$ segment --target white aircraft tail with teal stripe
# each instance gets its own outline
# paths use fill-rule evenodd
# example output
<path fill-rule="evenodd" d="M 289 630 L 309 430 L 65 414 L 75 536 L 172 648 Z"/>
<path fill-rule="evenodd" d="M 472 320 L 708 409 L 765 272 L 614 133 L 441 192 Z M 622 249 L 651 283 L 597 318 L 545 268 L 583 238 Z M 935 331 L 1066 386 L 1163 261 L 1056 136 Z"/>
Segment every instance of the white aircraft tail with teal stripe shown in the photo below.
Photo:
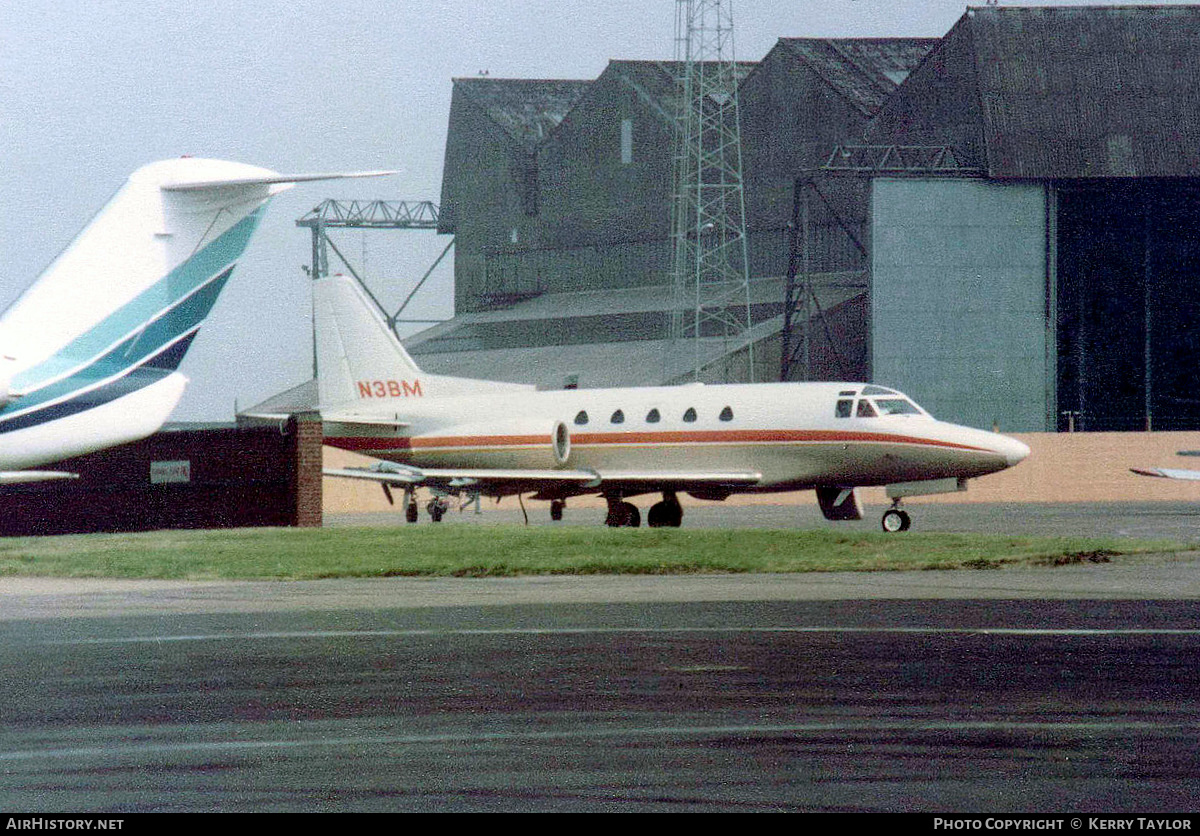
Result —
<path fill-rule="evenodd" d="M 270 198 L 299 181 L 378 175 L 388 173 L 281 175 L 263 168 L 218 160 L 183 158 L 150 164 L 138 170 L 78 236 L 0 318 L 0 482 L 30 480 L 30 474 L 12 472 L 143 438 L 161 428 L 180 398 L 187 380 L 177 370 L 196 334 L 249 243 Z M 45 478 L 59 478 L 64 474 L 48 471 Z"/>

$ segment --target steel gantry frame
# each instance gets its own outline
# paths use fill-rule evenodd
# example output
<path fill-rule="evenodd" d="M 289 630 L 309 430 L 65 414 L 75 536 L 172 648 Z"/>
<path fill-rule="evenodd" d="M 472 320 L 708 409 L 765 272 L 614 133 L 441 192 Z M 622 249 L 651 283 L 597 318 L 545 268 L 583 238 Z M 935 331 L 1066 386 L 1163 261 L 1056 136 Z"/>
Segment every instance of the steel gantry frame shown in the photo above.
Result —
<path fill-rule="evenodd" d="M 818 293 L 830 278 L 836 278 L 842 287 L 870 292 L 870 254 L 854 225 L 840 215 L 820 186 L 824 178 L 834 176 L 866 177 L 980 177 L 982 170 L 966 162 L 951 145 L 925 146 L 843 144 L 835 147 L 821 167 L 804 171 L 794 182 L 790 248 L 785 288 L 783 331 L 781 337 L 780 380 L 811 380 L 813 375 L 812 354 L 815 327 L 823 330 L 831 351 L 844 367 L 845 362 L 832 335 Z M 850 284 L 845 283 L 847 271 L 832 271 L 829 265 L 815 266 L 812 251 L 812 201 L 814 197 L 849 240 L 861 261 L 850 270 Z"/>
<path fill-rule="evenodd" d="M 454 242 L 453 237 L 403 301 L 395 313 L 389 313 L 374 294 L 361 275 L 327 235 L 327 230 L 335 228 L 434 230 L 438 229 L 439 207 L 430 201 L 387 201 L 383 200 L 363 201 L 356 200 L 348 201 L 328 199 L 296 221 L 296 226 L 310 228 L 312 236 L 312 262 L 307 272 L 313 280 L 328 275 L 328 250 L 332 249 L 334 253 L 384 315 L 389 326 L 395 333 L 399 324 L 432 324 L 442 320 L 400 319 L 403 311 L 449 252 Z"/>

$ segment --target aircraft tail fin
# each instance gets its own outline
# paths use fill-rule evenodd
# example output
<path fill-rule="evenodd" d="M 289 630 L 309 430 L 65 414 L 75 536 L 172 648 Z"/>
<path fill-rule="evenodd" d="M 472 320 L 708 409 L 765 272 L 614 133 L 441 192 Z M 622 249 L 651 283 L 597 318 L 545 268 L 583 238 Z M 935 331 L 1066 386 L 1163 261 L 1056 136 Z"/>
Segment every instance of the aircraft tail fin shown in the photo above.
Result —
<path fill-rule="evenodd" d="M 394 400 L 425 396 L 421 381 L 423 373 L 386 323 L 377 307 L 353 278 L 339 275 L 316 280 L 313 287 L 314 321 L 318 374 L 319 401 L 323 407 L 361 401 Z"/>
<path fill-rule="evenodd" d="M 297 181 L 354 175 L 286 175 L 243 164 L 210 159 L 184 158 L 153 163 L 138 169 L 65 250 L 0 317 L 0 356 L 4 357 L 5 396 L 0 415 L 0 433 L 87 412 L 149 387 L 175 373 L 195 336 L 248 245 L 270 198 Z M 106 412 L 119 424 L 136 418 Z"/>

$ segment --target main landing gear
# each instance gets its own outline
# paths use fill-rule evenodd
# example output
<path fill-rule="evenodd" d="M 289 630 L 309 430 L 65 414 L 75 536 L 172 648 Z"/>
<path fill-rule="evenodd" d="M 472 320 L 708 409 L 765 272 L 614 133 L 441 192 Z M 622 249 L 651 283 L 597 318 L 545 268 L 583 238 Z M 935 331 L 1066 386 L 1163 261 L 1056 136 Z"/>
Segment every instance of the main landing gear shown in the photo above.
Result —
<path fill-rule="evenodd" d="M 641 523 L 641 515 L 639 509 L 631 503 L 622 501 L 620 497 L 611 496 L 606 498 L 608 502 L 608 510 L 605 521 L 606 525 L 610 527 L 639 527 Z"/>
<path fill-rule="evenodd" d="M 653 527 L 680 527 L 682 522 L 683 510 L 674 492 L 664 492 L 663 500 L 650 507 L 648 514 L 648 526 Z"/>
<path fill-rule="evenodd" d="M 911 519 L 908 513 L 900 508 L 900 500 L 898 499 L 893 502 L 893 506 L 887 511 L 883 515 L 881 523 L 883 531 L 890 533 L 906 531 L 911 527 Z"/>
<path fill-rule="evenodd" d="M 449 509 L 449 502 L 444 496 L 434 496 L 426 504 L 426 511 L 429 515 L 431 520 L 436 523 L 441 521 Z M 414 492 L 406 490 L 404 502 L 406 522 L 412 524 L 418 522 L 419 516 L 419 506 Z"/>
<path fill-rule="evenodd" d="M 648 527 L 678 527 L 682 524 L 683 510 L 674 492 L 664 492 L 663 500 L 650 507 L 647 516 Z M 608 512 L 604 523 L 610 527 L 638 527 L 641 523 L 641 513 L 637 507 L 618 496 L 607 496 Z"/>

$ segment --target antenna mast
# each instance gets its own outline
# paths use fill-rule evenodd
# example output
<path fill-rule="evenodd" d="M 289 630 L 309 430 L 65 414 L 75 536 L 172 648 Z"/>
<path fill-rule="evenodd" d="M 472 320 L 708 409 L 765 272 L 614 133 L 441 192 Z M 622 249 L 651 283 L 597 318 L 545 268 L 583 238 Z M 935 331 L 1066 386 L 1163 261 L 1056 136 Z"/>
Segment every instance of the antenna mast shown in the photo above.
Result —
<path fill-rule="evenodd" d="M 725 379 L 753 380 L 754 373 L 744 196 L 737 91 L 738 76 L 733 44 L 732 0 L 676 0 L 675 65 L 679 101 L 673 175 L 672 218 L 674 299 L 665 379 L 700 379 L 702 371 L 723 362 Z M 738 375 L 731 369 L 732 354 L 745 350 L 746 372 Z"/>

